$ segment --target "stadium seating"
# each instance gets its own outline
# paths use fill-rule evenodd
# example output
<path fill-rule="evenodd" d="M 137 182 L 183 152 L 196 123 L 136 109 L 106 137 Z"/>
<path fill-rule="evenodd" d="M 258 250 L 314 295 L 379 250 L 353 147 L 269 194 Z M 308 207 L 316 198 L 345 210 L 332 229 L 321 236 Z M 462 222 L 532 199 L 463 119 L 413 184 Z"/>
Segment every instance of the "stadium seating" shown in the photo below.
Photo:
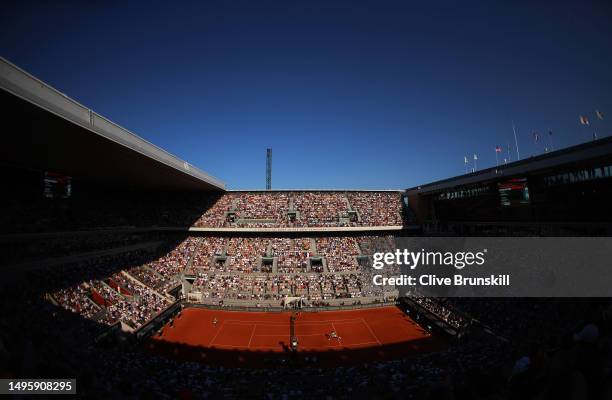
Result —
<path fill-rule="evenodd" d="M 133 328 L 137 329 L 171 304 L 175 298 L 168 292 L 180 285 L 181 279 L 192 279 L 191 289 L 187 295 L 191 301 L 214 302 L 233 300 L 250 301 L 254 306 L 266 300 L 269 305 L 280 306 L 285 296 L 300 296 L 311 306 L 326 305 L 329 300 L 348 299 L 363 301 L 390 296 L 394 291 L 393 287 L 381 288 L 371 284 L 370 265 L 357 262 L 357 257 L 370 255 L 374 251 L 380 251 L 391 245 L 392 237 L 364 236 L 360 237 L 306 237 L 290 238 L 230 237 L 189 237 L 169 247 L 160 244 L 161 256 L 153 255 L 154 249 L 123 253 L 54 270 L 54 274 L 59 281 L 77 281 L 50 294 L 53 299 L 64 308 L 90 319 L 110 324 L 121 321 Z M 310 265 L 312 258 L 322 262 L 317 266 Z M 81 278 L 71 276 L 77 269 Z"/>
<path fill-rule="evenodd" d="M 400 192 L 366 192 L 302 191 L 288 192 L 230 192 L 223 195 L 194 223 L 195 227 L 324 227 L 350 226 L 403 226 L 403 211 Z"/>

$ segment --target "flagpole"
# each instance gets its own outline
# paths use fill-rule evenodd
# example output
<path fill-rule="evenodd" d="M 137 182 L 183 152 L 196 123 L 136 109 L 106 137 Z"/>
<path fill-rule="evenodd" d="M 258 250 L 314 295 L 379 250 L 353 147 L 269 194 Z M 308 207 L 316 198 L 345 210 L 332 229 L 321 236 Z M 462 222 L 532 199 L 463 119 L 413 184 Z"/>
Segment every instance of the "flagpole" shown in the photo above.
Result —
<path fill-rule="evenodd" d="M 520 160 L 520 156 L 518 144 L 516 131 L 515 126 L 513 121 L 512 120 L 512 125 L 513 129 L 515 142 L 517 155 L 517 161 L 519 161 Z"/>
<path fill-rule="evenodd" d="M 604 135 L 605 137 L 605 127 L 603 123 L 604 118 L 603 114 L 604 113 L 599 110 L 595 110 L 596 120 L 599 122 L 597 122 L 600 127 L 603 127 Z M 595 130 L 595 123 L 593 127 Z M 596 132 L 595 135 L 597 135 Z"/>
<path fill-rule="evenodd" d="M 535 152 L 536 156 L 539 152 L 539 149 L 537 144 L 539 140 L 540 136 L 538 132 L 536 131 L 534 131 L 533 134 L 534 144 Z"/>
<path fill-rule="evenodd" d="M 554 149 L 554 147 L 552 141 L 552 130 L 549 130 L 548 136 L 549 140 L 550 150 L 553 151 Z"/>

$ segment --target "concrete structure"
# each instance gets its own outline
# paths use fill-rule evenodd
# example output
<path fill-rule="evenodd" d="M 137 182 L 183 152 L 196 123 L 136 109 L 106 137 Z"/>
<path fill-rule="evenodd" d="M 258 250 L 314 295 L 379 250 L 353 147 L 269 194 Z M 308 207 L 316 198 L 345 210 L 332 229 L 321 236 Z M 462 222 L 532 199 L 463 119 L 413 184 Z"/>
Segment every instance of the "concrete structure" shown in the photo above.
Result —
<path fill-rule="evenodd" d="M 0 162 L 8 167 L 43 171 L 50 170 L 83 180 L 92 180 L 117 184 L 176 189 L 225 191 L 225 183 L 134 134 L 84 106 L 0 57 L 0 106 L 3 112 L 4 133 L 0 153 Z"/>
<path fill-rule="evenodd" d="M 598 234 L 591 229 L 603 229 L 601 233 L 608 232 L 612 223 L 612 137 L 606 137 L 601 139 L 499 166 L 406 189 L 410 209 L 418 222 L 435 230 L 437 226 L 464 227 L 470 225 L 513 225 L 555 226 L 561 229 L 581 227 L 576 233 Z M 460 227 L 459 233 L 469 233 Z M 564 233 L 572 234 L 571 230 Z"/>

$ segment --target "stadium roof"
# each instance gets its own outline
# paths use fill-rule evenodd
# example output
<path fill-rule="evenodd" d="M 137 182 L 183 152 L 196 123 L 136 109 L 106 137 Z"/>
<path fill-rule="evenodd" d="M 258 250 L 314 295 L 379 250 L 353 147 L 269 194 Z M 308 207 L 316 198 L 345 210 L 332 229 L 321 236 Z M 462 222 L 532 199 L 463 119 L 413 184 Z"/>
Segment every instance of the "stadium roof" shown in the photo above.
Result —
<path fill-rule="evenodd" d="M 408 194 L 426 194 L 449 189 L 455 187 L 481 183 L 492 180 L 497 180 L 501 178 L 507 178 L 523 176 L 540 171 L 556 168 L 569 164 L 582 162 L 612 155 L 612 137 L 606 137 L 590 142 L 581 144 L 506 164 L 482 170 L 472 173 L 441 180 L 407 189 Z"/>
<path fill-rule="evenodd" d="M 205 190 L 225 190 L 224 183 L 96 113 L 0 57 L 0 105 L 3 111 L 4 134 L 0 154 L 0 163 L 16 167 L 44 171 L 49 170 L 71 176 L 76 179 L 92 180 L 137 186 L 176 189 Z"/>

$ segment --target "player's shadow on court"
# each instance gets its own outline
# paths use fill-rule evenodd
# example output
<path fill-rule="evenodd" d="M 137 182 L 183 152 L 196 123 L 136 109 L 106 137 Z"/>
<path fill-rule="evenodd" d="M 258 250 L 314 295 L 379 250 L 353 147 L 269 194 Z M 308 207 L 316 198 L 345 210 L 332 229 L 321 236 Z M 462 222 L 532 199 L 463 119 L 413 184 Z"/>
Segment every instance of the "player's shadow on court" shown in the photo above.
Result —
<path fill-rule="evenodd" d="M 284 353 L 288 353 L 290 350 L 288 345 L 283 342 L 285 341 L 279 341 L 278 343 L 281 347 Z"/>

